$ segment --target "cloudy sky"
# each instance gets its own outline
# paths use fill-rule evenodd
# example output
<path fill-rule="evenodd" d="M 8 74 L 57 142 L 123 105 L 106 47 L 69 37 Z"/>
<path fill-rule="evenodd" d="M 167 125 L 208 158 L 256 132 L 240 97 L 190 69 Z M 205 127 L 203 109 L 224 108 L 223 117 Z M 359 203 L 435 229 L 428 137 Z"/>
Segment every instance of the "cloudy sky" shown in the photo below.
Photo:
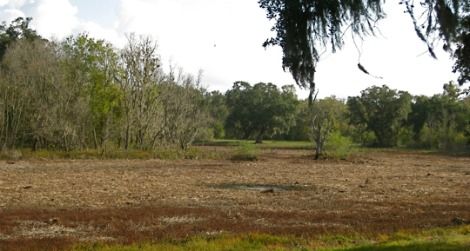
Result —
<path fill-rule="evenodd" d="M 0 0 L 0 21 L 9 21 L 19 16 L 33 16 L 33 26 L 43 37 L 61 39 L 69 35 L 85 31 L 96 38 L 105 39 L 121 48 L 125 43 L 125 34 L 132 33 L 152 36 L 156 41 L 165 67 L 171 62 L 184 68 L 187 72 L 195 74 L 203 69 L 204 84 L 208 89 L 225 91 L 231 87 L 233 82 L 240 80 L 252 82 L 271 82 L 279 85 L 294 84 L 292 77 L 283 71 L 281 65 L 281 50 L 277 48 L 264 49 L 261 45 L 272 33 L 270 29 L 272 24 L 265 17 L 265 12 L 258 7 L 257 0 Z M 417 39 L 408 16 L 404 13 L 397 1 L 387 1 L 388 18 L 378 24 L 381 32 L 377 36 L 363 41 L 356 40 L 358 49 L 347 36 L 347 44 L 342 51 L 335 53 L 325 52 L 318 66 L 317 83 L 321 96 L 335 95 L 341 97 L 356 95 L 369 86 L 386 84 L 395 89 L 405 90 L 415 94 L 423 94 L 430 95 L 441 92 L 443 84 L 457 77 L 451 73 L 452 63 L 446 53 L 438 52 L 439 61 L 433 59 L 426 53 L 426 47 Z M 372 74 L 383 77 L 379 79 L 368 76 L 359 71 L 356 66 L 359 60 Z M 305 90 L 298 95 L 305 97 Z"/>

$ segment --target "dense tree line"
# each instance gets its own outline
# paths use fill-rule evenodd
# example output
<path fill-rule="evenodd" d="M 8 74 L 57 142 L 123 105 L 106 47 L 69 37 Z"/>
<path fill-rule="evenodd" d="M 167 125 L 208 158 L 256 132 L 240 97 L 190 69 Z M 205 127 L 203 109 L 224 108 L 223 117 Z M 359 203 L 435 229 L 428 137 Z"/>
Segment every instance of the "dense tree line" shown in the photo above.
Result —
<path fill-rule="evenodd" d="M 259 143 L 263 139 L 300 140 L 311 140 L 315 143 L 317 157 L 321 154 L 331 135 L 348 138 L 357 144 L 376 147 L 411 147 L 446 150 L 468 149 L 470 145 L 470 97 L 462 96 L 459 87 L 454 83 L 445 84 L 443 93 L 431 97 L 423 96 L 413 96 L 407 92 L 391 89 L 387 86 L 373 86 L 362 91 L 361 95 L 344 100 L 333 97 L 318 99 L 311 105 L 308 100 L 298 100 L 295 95 L 292 86 L 285 86 L 280 89 L 271 84 L 259 83 L 253 86 L 245 82 L 236 82 L 231 90 L 225 94 L 227 115 L 218 119 L 225 119 L 227 136 L 232 138 L 245 139 L 252 139 Z"/>
<path fill-rule="evenodd" d="M 2 149 L 20 148 L 29 147 L 33 149 L 43 148 L 64 150 L 94 148 L 106 151 L 108 147 L 127 149 L 131 148 L 144 149 L 152 149 L 163 146 L 175 146 L 186 148 L 192 143 L 210 122 L 204 91 L 200 86 L 198 79 L 174 67 L 168 72 L 163 72 L 154 40 L 144 37 L 128 36 L 127 45 L 120 51 L 104 41 L 94 39 L 84 34 L 67 38 L 63 41 L 49 41 L 38 36 L 35 31 L 29 28 L 29 19 L 18 18 L 9 25 L 3 24 L 0 28 L 0 145 Z"/>
<path fill-rule="evenodd" d="M 155 42 L 148 38 L 129 35 L 125 48 L 117 49 L 107 42 L 94 39 L 85 34 L 70 37 L 62 41 L 49 41 L 38 36 L 29 26 L 30 19 L 19 18 L 8 25 L 0 25 L 0 149 L 20 148 L 69 150 L 78 149 L 97 149 L 104 152 L 115 149 L 132 149 L 151 150 L 163 147 L 178 147 L 186 150 L 194 141 L 218 138 L 249 139 L 261 144 L 264 139 L 289 140 L 309 140 L 314 142 L 317 158 L 331 142 L 352 142 L 366 146 L 389 147 L 416 147 L 448 150 L 467 149 L 470 145 L 470 97 L 464 97 L 458 86 L 451 83 L 445 85 L 443 93 L 432 97 L 416 96 L 384 86 L 374 86 L 362 91 L 361 95 L 344 100 L 332 97 L 312 101 L 298 99 L 293 86 L 278 87 L 270 83 L 258 83 L 236 82 L 226 93 L 208 92 L 200 87 L 201 76 L 193 77 L 174 67 L 163 71 Z"/>

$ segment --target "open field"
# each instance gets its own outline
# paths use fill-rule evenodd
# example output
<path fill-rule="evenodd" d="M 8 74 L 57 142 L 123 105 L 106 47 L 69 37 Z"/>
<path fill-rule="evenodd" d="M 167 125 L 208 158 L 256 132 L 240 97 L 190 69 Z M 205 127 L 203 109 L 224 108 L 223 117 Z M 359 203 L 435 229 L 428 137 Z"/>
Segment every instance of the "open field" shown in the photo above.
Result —
<path fill-rule="evenodd" d="M 257 162 L 237 162 L 226 160 L 38 160 L 18 161 L 12 164 L 0 160 L 0 250 L 21 249 L 25 250 L 63 248 L 78 242 L 98 242 L 127 243 L 185 239 L 192 236 L 216 236 L 230 234 L 262 233 L 280 236 L 288 235 L 306 239 L 322 235 L 359 235 L 373 238 L 403 230 L 409 231 L 465 225 L 470 221 L 470 158 L 395 151 L 383 151 L 365 152 L 348 160 L 312 160 L 309 151 L 289 149 L 263 149 Z M 205 151 L 224 152 L 225 146 L 206 147 Z M 463 238 L 470 238 L 468 227 Z"/>

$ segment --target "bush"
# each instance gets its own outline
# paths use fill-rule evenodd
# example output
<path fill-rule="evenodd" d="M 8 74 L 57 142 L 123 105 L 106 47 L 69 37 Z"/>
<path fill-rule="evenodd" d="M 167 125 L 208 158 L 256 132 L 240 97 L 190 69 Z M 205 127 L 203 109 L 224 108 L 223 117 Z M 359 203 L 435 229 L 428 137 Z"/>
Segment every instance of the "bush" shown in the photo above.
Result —
<path fill-rule="evenodd" d="M 341 159 L 345 159 L 350 156 L 353 152 L 354 149 L 352 140 L 348 137 L 343 136 L 338 132 L 333 132 L 329 137 L 326 143 L 325 148 L 326 155 L 329 157 L 337 158 Z"/>
<path fill-rule="evenodd" d="M 231 158 L 231 160 L 238 161 L 254 161 L 258 160 L 258 151 L 255 145 L 254 144 L 246 143 L 241 143 L 237 148 Z"/>
<path fill-rule="evenodd" d="M 16 161 L 17 160 L 22 159 L 23 155 L 21 151 L 15 150 L 0 150 L 0 159 L 7 160 L 12 160 Z"/>

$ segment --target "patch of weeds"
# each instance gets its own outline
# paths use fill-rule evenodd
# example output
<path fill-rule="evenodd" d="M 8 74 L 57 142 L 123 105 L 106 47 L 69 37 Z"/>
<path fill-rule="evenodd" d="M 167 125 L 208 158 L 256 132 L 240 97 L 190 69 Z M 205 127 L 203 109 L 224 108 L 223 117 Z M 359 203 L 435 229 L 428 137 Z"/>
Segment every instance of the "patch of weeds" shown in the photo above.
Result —
<path fill-rule="evenodd" d="M 194 237 L 187 240 L 177 242 L 175 241 L 168 241 L 157 243 L 137 244 L 125 246 L 119 245 L 85 245 L 77 246 L 72 250 L 77 251 L 135 251 L 140 250 L 145 251 L 182 251 L 186 250 L 201 251 L 210 251 L 225 250 L 238 251 L 261 250 L 309 250 L 302 247 L 302 243 L 298 240 L 290 237 L 283 237 L 261 234 L 245 234 L 247 235 L 235 236 L 203 237 Z"/>
<path fill-rule="evenodd" d="M 307 239 L 299 237 L 289 236 L 281 236 L 265 234 L 256 234 L 250 233 L 238 235 L 196 236 L 183 240 L 171 240 L 148 243 L 133 244 L 129 245 L 109 244 L 82 244 L 71 249 L 75 251 L 135 251 L 139 250 L 148 251 L 158 251 L 162 250 L 169 251 L 190 250 L 197 251 L 202 250 L 206 251 L 225 250 L 241 251 L 258 250 L 296 250 L 351 251 L 370 251 L 374 250 L 383 251 L 453 251 L 470 250 L 470 239 L 469 232 L 470 226 L 463 226 L 465 227 L 446 229 L 436 229 L 413 233 L 404 231 L 387 236 L 382 234 L 376 238 L 367 238 L 358 234 L 354 234 L 349 236 L 341 235 L 328 235 Z"/>
<path fill-rule="evenodd" d="M 231 157 L 231 160 L 236 161 L 254 161 L 258 160 L 258 151 L 255 145 L 253 144 L 248 143 L 244 143 L 239 145 Z"/>
<path fill-rule="evenodd" d="M 334 132 L 329 137 L 325 147 L 326 153 L 326 157 L 330 158 L 339 159 L 346 159 L 356 152 L 355 151 L 354 145 L 352 141 L 349 137 L 342 136 L 340 133 Z"/>
<path fill-rule="evenodd" d="M 170 147 L 168 148 L 160 148 L 153 150 L 146 150 L 130 149 L 132 150 L 114 149 L 105 151 L 98 149 L 87 149 L 66 151 L 50 150 L 42 149 L 35 151 L 29 149 L 15 150 L 6 150 L 0 152 L 0 159 L 5 160 L 34 159 L 44 159 L 48 160 L 63 159 L 138 159 L 142 160 L 153 159 L 176 160 L 183 159 L 224 159 L 223 153 L 195 147 L 184 150 L 176 147 Z"/>
<path fill-rule="evenodd" d="M 5 160 L 18 160 L 23 158 L 23 155 L 21 151 L 17 150 L 0 150 L 0 159 Z"/>

